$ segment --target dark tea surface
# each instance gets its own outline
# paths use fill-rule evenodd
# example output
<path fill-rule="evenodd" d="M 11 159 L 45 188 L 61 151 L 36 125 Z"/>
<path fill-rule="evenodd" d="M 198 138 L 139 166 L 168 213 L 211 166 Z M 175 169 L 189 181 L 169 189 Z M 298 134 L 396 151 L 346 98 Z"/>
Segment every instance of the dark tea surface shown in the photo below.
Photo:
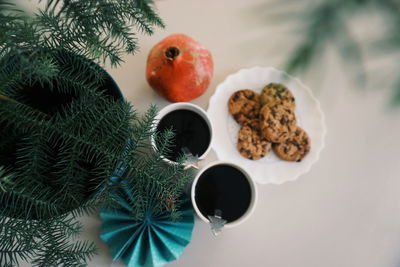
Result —
<path fill-rule="evenodd" d="M 173 142 L 173 146 L 170 154 L 166 157 L 175 162 L 183 153 L 182 149 L 186 147 L 193 155 L 200 156 L 206 152 L 211 140 L 210 130 L 206 121 L 197 113 L 186 109 L 178 109 L 167 114 L 159 121 L 157 128 L 157 132 L 161 132 L 167 129 L 171 129 L 171 127 L 175 134 Z"/>
<path fill-rule="evenodd" d="M 228 222 L 232 222 L 243 216 L 250 206 L 252 195 L 251 187 L 245 175 L 241 171 L 230 165 L 221 164 L 210 167 L 200 176 L 195 188 L 195 198 L 196 204 L 202 215 L 208 218 L 209 215 L 214 216 L 217 209 L 221 210 L 222 215 L 221 217 Z"/>

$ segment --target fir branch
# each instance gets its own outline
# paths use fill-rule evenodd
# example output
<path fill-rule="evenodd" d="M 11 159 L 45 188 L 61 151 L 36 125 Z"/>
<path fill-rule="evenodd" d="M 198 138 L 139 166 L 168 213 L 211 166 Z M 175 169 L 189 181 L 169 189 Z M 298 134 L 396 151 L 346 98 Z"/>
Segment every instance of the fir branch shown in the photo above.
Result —
<path fill-rule="evenodd" d="M 109 60 L 113 66 L 120 64 L 124 53 L 134 54 L 138 49 L 135 29 L 145 34 L 153 34 L 155 27 L 164 27 L 163 23 L 154 10 L 154 7 L 150 1 L 135 0 L 113 1 L 108 0 L 90 1 L 48 1 L 45 10 L 39 10 L 35 17 L 30 17 L 10 2 L 2 0 L 0 12 L 0 59 L 2 63 L 0 70 L 0 81 L 3 86 L 0 90 L 7 88 L 22 80 L 29 81 L 38 80 L 42 83 L 52 79 L 59 72 L 52 59 L 56 51 L 66 51 L 99 62 L 104 63 Z M 17 68 L 10 68 L 9 64 L 17 55 L 18 59 Z"/>
<path fill-rule="evenodd" d="M 61 202 L 50 188 L 46 188 L 32 183 L 23 185 L 15 186 L 9 189 L 8 192 L 0 195 L 1 202 L 3 203 L 4 209 L 2 214 L 10 217 L 19 218 L 26 218 L 30 220 L 37 218 L 48 218 L 59 214 L 66 211 L 66 203 Z"/>
<path fill-rule="evenodd" d="M 99 91 L 105 89 L 105 72 L 90 60 L 104 63 L 107 59 L 113 66 L 121 62 L 123 53 L 134 53 L 137 49 L 136 31 L 151 35 L 156 27 L 164 27 L 150 1 L 138 0 L 113 1 L 109 0 L 90 1 L 60 0 L 49 0 L 45 9 L 31 17 L 0 0 L 0 38 L 0 138 L 12 133 L 13 139 L 1 138 L 0 147 L 9 148 L 11 143 L 16 143 L 17 147 L 10 147 L 15 158 L 7 170 L 0 168 L 0 203 L 4 204 L 0 214 L 0 243 L 5 249 L 1 252 L 0 265 L 18 264 L 17 258 L 30 262 L 36 266 L 83 266 L 95 251 L 93 244 L 85 241 L 70 243 L 70 239 L 78 236 L 82 226 L 76 221 L 79 216 L 92 213 L 98 208 L 104 206 L 114 206 L 113 197 L 124 185 L 134 190 L 132 202 L 136 203 L 134 216 L 140 219 L 149 208 L 159 213 L 168 213 L 176 219 L 178 199 L 188 178 L 181 165 L 166 166 L 162 160 L 171 144 L 172 135 L 169 131 L 161 135 L 156 152 L 149 142 L 149 138 L 155 133 L 154 124 L 157 109 L 153 107 L 142 117 L 138 117 L 132 106 L 124 100 L 116 100 Z M 40 87 L 52 93 L 71 96 L 71 102 L 50 112 L 33 108 L 25 95 L 27 88 L 34 89 Z M 116 168 L 124 168 L 127 174 L 113 180 Z"/>
<path fill-rule="evenodd" d="M 313 9 L 308 10 L 305 16 L 305 30 L 304 39 L 293 52 L 286 65 L 286 70 L 289 72 L 297 72 L 309 68 L 314 59 L 320 54 L 325 44 L 336 37 L 336 32 L 338 29 L 337 24 L 340 18 L 337 16 L 340 15 L 336 12 L 337 5 L 337 1 L 329 1 Z"/>
<path fill-rule="evenodd" d="M 43 26 L 43 33 L 47 34 L 47 40 L 51 45 L 64 46 L 77 53 L 75 47 L 82 49 L 85 56 L 91 59 L 97 59 L 101 58 L 103 63 L 108 58 L 112 65 L 117 65 L 122 61 L 121 56 L 123 51 L 129 53 L 134 53 L 137 49 L 137 40 L 132 29 L 135 28 L 141 32 L 150 35 L 154 33 L 154 27 L 164 27 L 164 24 L 156 13 L 150 1 L 136 0 L 111 1 L 109 0 L 87 1 L 79 1 L 64 0 L 60 1 L 48 1 L 46 5 L 46 9 L 40 12 L 38 18 L 38 24 Z"/>
<path fill-rule="evenodd" d="M 13 174 L 6 170 L 4 166 L 0 166 L 0 191 L 7 192 L 8 188 L 12 185 L 13 175 Z"/>
<path fill-rule="evenodd" d="M 85 262 L 91 258 L 95 254 L 96 249 L 93 243 L 86 241 L 77 241 L 71 244 L 67 238 L 72 234 L 66 234 L 65 231 L 72 231 L 74 235 L 78 234 L 81 228 L 68 227 L 66 230 L 65 222 L 65 218 L 58 218 L 58 220 L 49 221 L 46 225 L 42 222 L 40 231 L 41 237 L 41 244 L 39 245 L 35 254 L 35 258 L 32 262 L 33 266 L 57 266 L 61 265 L 66 266 L 85 266 Z"/>
<path fill-rule="evenodd" d="M 67 166 L 76 166 L 71 164 L 76 164 L 77 156 L 81 155 L 81 148 L 88 146 L 82 155 L 85 159 L 97 162 L 97 168 L 102 171 L 97 172 L 100 178 L 110 176 L 118 162 L 122 162 L 136 173 L 135 178 L 139 183 L 152 178 L 155 181 L 154 186 L 158 186 L 162 203 L 171 198 L 175 199 L 177 194 L 168 192 L 173 191 L 175 186 L 179 191 L 181 183 L 168 186 L 169 180 L 179 169 L 171 167 L 173 170 L 171 174 L 165 171 L 169 168 L 160 167 L 163 163 L 161 159 L 168 151 L 172 138 L 172 133 L 168 130 L 157 143 L 161 144 L 156 152 L 146 150 L 147 156 L 138 158 L 139 149 L 145 149 L 147 140 L 147 147 L 149 147 L 148 138 L 153 131 L 154 125 L 155 108 L 150 109 L 148 113 L 143 117 L 137 125 L 136 131 L 131 132 L 136 133 L 131 140 L 136 142 L 128 142 L 119 143 L 120 150 L 106 150 L 98 146 L 98 140 L 93 136 L 91 131 L 86 133 L 91 138 L 86 138 L 86 135 L 71 135 L 62 124 L 62 120 L 57 116 L 52 119 L 44 118 L 36 120 L 37 116 L 41 115 L 36 113 L 25 106 L 13 103 L 9 103 L 14 109 L 4 106 L 3 117 L 6 118 L 12 114 L 13 116 L 18 115 L 22 111 L 27 113 L 18 120 L 17 122 L 25 125 L 30 124 L 30 132 L 43 132 L 45 136 L 55 144 L 60 144 L 61 152 L 64 148 L 69 151 L 59 156 L 64 160 L 58 160 L 57 166 L 62 166 L 67 165 L 66 169 L 60 168 L 59 172 L 49 172 L 56 176 L 61 178 L 60 183 L 63 181 L 75 181 L 82 174 L 66 179 L 67 175 L 74 175 L 74 170 Z M 94 118 L 91 114 L 87 120 L 89 127 L 96 127 L 96 125 L 90 125 Z M 78 188 L 79 183 L 72 183 L 71 185 L 76 184 L 70 192 L 79 191 Z M 107 116 L 111 118 L 115 118 L 114 114 L 106 113 L 98 116 Z M 34 164 L 45 165 L 47 162 L 37 162 Z M 107 187 L 106 179 L 100 186 Z M 29 118 L 29 115 L 35 119 L 27 121 L 23 119 Z M 126 154 L 124 151 L 124 144 L 128 144 Z M 109 121 L 107 124 L 115 126 L 114 121 Z M 68 160 L 68 154 L 75 156 Z M 122 140 L 128 140 L 129 135 L 123 138 Z M 60 194 L 57 198 L 65 200 Z M 104 156 L 106 160 L 101 160 L 100 156 Z M 159 176 L 167 173 L 169 174 L 165 177 Z M 58 184 L 56 177 L 53 181 Z M 118 102 L 112 105 L 121 105 Z M 175 181 L 180 181 L 177 176 Z M 140 195 L 145 195 L 144 190 Z M 69 199 L 69 204 L 74 199 Z M 131 158 L 127 162 L 126 158 Z M 46 151 L 46 149 L 40 150 L 39 151 Z M 93 159 L 96 154 L 96 160 Z M 27 158 L 30 158 L 29 153 Z"/>
<path fill-rule="evenodd" d="M 183 185 L 187 183 L 191 176 L 184 172 L 182 161 L 175 165 L 166 165 L 162 159 L 166 156 L 170 149 L 174 135 L 172 131 L 166 131 L 156 136 L 158 146 L 157 150 L 148 151 L 146 155 L 142 156 L 140 162 L 136 162 L 128 166 L 129 172 L 125 180 L 132 193 L 132 197 L 130 201 L 131 208 L 135 211 L 131 215 L 139 219 L 150 209 L 153 214 L 161 214 L 167 212 L 172 218 L 176 218 L 177 202 L 182 193 Z"/>
<path fill-rule="evenodd" d="M 332 46 L 337 49 L 341 56 L 345 67 L 353 67 L 353 71 L 348 73 L 352 75 L 351 78 L 363 85 L 366 83 L 368 77 L 366 72 L 363 68 L 365 60 L 363 53 L 362 45 L 356 40 L 349 30 L 348 24 L 356 15 L 364 11 L 369 11 L 380 15 L 385 18 L 386 25 L 388 30 L 386 36 L 370 45 L 366 45 L 365 47 L 374 51 L 386 54 L 390 53 L 397 58 L 399 52 L 400 42 L 400 35 L 398 29 L 400 25 L 400 2 L 396 0 L 334 0 L 330 1 L 320 1 L 313 4 L 302 12 L 296 12 L 301 19 L 303 29 L 301 33 L 303 40 L 299 42 L 287 60 L 285 69 L 289 72 L 297 72 L 304 71 L 311 68 L 316 59 L 320 59 L 328 46 Z M 400 94 L 400 81 L 397 76 L 389 77 L 387 74 L 387 79 L 392 79 L 394 84 L 391 102 L 395 104 L 399 104 Z"/>
<path fill-rule="evenodd" d="M 131 132 L 137 134 L 123 140 L 136 140 L 136 144 L 132 142 L 116 143 L 108 143 L 108 146 L 120 146 L 121 150 L 108 150 L 112 153 L 105 152 L 103 148 L 99 147 L 96 138 L 85 139 L 85 133 L 81 133 L 77 127 L 74 134 L 63 126 L 63 122 L 71 123 L 69 119 L 72 115 L 76 122 L 83 118 L 91 125 L 93 119 L 102 115 L 118 119 L 118 123 L 112 125 L 126 125 L 126 119 L 132 119 L 131 115 L 135 113 L 130 110 L 131 106 L 120 102 L 98 101 L 101 105 L 105 104 L 102 110 L 112 110 L 112 105 L 123 106 L 125 111 L 130 111 L 119 117 L 109 112 L 103 113 L 96 109 L 85 109 L 89 114 L 83 111 L 78 116 L 74 113 L 70 113 L 66 110 L 60 114 L 53 117 L 41 114 L 27 106 L 14 101 L 7 101 L 0 108 L 4 124 L 11 116 L 21 118 L 14 124 L 6 124 L 10 127 L 29 127 L 30 138 L 36 138 L 35 134 L 42 132 L 48 137 L 48 141 L 54 144 L 62 144 L 61 151 L 65 145 L 65 155 L 57 161 L 62 165 L 67 165 L 72 162 L 76 162 L 76 158 L 68 158 L 68 154 L 77 155 L 80 151 L 74 148 L 74 144 L 78 144 L 82 147 L 89 146 L 81 156 L 88 159 L 95 159 L 100 185 L 96 190 L 103 189 L 91 199 L 72 210 L 68 214 L 75 218 L 87 212 L 92 212 L 98 205 L 102 205 L 109 200 L 109 194 L 120 188 L 121 183 L 116 186 L 106 177 L 110 177 L 118 164 L 125 161 L 127 155 L 131 155 L 133 160 L 126 163 L 126 167 L 132 170 L 132 176 L 128 176 L 123 179 L 134 191 L 134 216 L 139 219 L 150 209 L 156 213 L 169 212 L 172 218 L 177 218 L 177 200 L 180 196 L 183 184 L 189 177 L 183 173 L 182 166 L 166 166 L 162 160 L 163 153 L 167 152 L 173 136 L 169 130 L 158 137 L 159 149 L 155 152 L 148 142 L 149 130 L 154 128 L 155 109 L 153 108 L 141 119 L 137 119 L 128 127 L 137 129 Z M 47 218 L 60 213 L 67 207 L 74 207 L 73 199 L 66 200 L 68 196 L 73 198 L 74 189 L 72 189 L 62 197 L 58 194 L 53 200 L 50 189 L 49 194 L 40 195 L 35 192 L 43 193 L 45 189 L 28 186 L 32 191 L 27 190 L 23 185 L 27 180 L 22 176 L 18 176 L 21 180 L 22 192 L 17 191 L 13 188 L 13 194 L 24 201 L 22 210 L 41 218 Z M 35 262 L 39 267 L 48 264 L 57 264 L 58 259 L 64 262 L 74 262 L 78 259 L 60 257 L 64 254 L 62 249 L 51 250 L 47 247 L 42 247 Z M 43 244 L 64 244 L 65 240 L 58 240 L 43 239 Z M 6 203 L 17 203 L 4 195 L 0 195 L 0 199 Z M 147 146 L 147 157 L 138 158 L 138 149 L 145 151 Z M 59 182 L 63 181 L 59 172 L 49 172 L 53 175 L 60 178 Z M 37 150 L 46 152 L 42 156 L 48 155 L 47 149 L 41 149 L 39 145 Z M 10 211 L 15 215 L 23 215 L 14 210 Z M 107 124 L 116 123 L 107 119 Z M 37 161 L 40 166 L 46 162 Z M 85 251 L 84 255 L 91 255 Z M 94 132 L 88 134 L 92 137 Z M 126 134 L 123 130 L 122 135 Z"/>
<path fill-rule="evenodd" d="M 1 236 L 3 242 L 0 243 L 0 263 L 4 266 L 13 266 L 17 265 L 19 259 L 26 260 L 29 258 L 32 250 L 32 248 L 29 243 L 23 242 L 19 242 L 23 240 L 14 239 L 15 235 L 5 237 L 5 236 L 0 235 L 0 238 Z"/>
<path fill-rule="evenodd" d="M 50 166 L 50 162 L 48 157 L 43 157 L 43 152 L 49 156 L 51 155 L 51 149 L 47 141 L 47 137 L 42 131 L 38 131 L 33 133 L 28 137 L 24 138 L 20 140 L 21 148 L 17 150 L 16 156 L 18 164 L 17 166 L 18 170 L 18 176 L 24 176 L 29 177 L 38 184 L 44 184 L 48 183 L 46 176 L 46 173 Z"/>
<path fill-rule="evenodd" d="M 25 222 L 21 220 L 15 219 L 10 218 L 0 217 L 0 240 L 3 242 L 0 242 L 0 263 L 3 267 L 8 265 L 13 266 L 18 265 L 18 261 L 21 259 L 26 261 L 30 259 L 32 256 L 33 251 L 35 247 L 34 232 L 30 226 Z"/>
<path fill-rule="evenodd" d="M 9 265 L 13 266 L 18 265 L 19 260 L 31 261 L 32 266 L 85 266 L 86 261 L 92 257 L 96 249 L 93 243 L 86 241 L 78 241 L 74 243 L 70 242 L 71 237 L 73 239 L 78 235 L 81 230 L 81 226 L 74 218 L 62 216 L 48 220 L 36 221 L 28 221 L 16 219 L 0 217 L 0 249 L 0 262 L 1 266 Z"/>

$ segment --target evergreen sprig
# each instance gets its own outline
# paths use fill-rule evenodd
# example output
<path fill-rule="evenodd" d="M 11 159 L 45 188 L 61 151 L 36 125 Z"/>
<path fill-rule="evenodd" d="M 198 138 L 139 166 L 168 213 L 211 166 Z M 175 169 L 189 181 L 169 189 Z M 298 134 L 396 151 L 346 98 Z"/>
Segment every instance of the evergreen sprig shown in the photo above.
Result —
<path fill-rule="evenodd" d="M 101 63 L 108 61 L 114 66 L 121 62 L 123 53 L 134 53 L 137 49 L 137 37 L 135 31 L 151 35 L 155 27 L 164 27 L 150 0 L 94 0 L 88 1 L 66 0 L 50 0 L 33 16 L 29 16 L 5 0 L 0 0 L 0 236 L 0 266 L 16 266 L 22 261 L 30 262 L 34 266 L 83 266 L 95 253 L 94 243 L 87 241 L 72 241 L 79 236 L 82 226 L 77 220 L 81 215 L 90 214 L 102 207 L 113 207 L 122 187 L 128 187 L 133 193 L 130 200 L 134 208 L 134 218 L 141 219 L 149 208 L 158 213 L 168 213 L 174 220 L 180 216 L 178 212 L 180 194 L 189 177 L 180 164 L 167 166 L 162 159 L 169 150 L 172 140 L 171 131 L 155 134 L 154 119 L 158 111 L 152 106 L 144 116 L 139 116 L 129 102 L 107 95 L 110 84 L 106 73 L 94 62 Z M 47 109 L 32 102 L 31 96 L 46 97 L 53 94 L 65 99 L 64 103 Z M 159 146 L 156 150 L 149 142 L 150 136 L 156 136 Z M 116 169 L 123 169 L 122 175 L 115 177 Z"/>
<path fill-rule="evenodd" d="M 398 30 L 400 26 L 400 2 L 397 0 L 331 0 L 327 1 L 315 1 L 303 9 L 294 13 L 298 16 L 298 20 L 303 27 L 299 32 L 303 36 L 302 40 L 297 45 L 288 59 L 286 63 L 286 70 L 289 72 L 297 72 L 309 69 L 316 60 L 321 58 L 328 47 L 334 47 L 339 52 L 345 67 L 352 67 L 352 78 L 364 86 L 368 77 L 364 67 L 366 60 L 362 46 L 352 34 L 349 28 L 349 23 L 356 15 L 364 11 L 367 11 L 382 15 L 388 28 L 385 37 L 378 41 L 366 45 L 369 51 L 384 53 L 389 53 L 396 57 L 398 56 L 400 45 L 400 34 Z M 394 104 L 400 104 L 400 80 L 396 73 L 393 74 L 397 76 L 391 76 L 387 73 L 387 79 L 393 81 L 394 86 L 393 95 L 391 99 Z M 285 1 L 289 3 L 292 1 Z"/>
<path fill-rule="evenodd" d="M 2 241 L 0 244 L 0 260 L 1 266 L 16 266 L 21 260 L 28 261 L 34 259 L 32 262 L 33 266 L 83 266 L 85 261 L 93 256 L 95 252 L 95 248 L 92 242 L 84 241 L 79 241 L 71 242 L 71 239 L 76 238 L 82 229 L 82 225 L 71 217 L 62 216 L 46 220 L 39 221 L 0 217 L 0 237 Z"/>
<path fill-rule="evenodd" d="M 146 0 L 123 0 L 119 1 L 111 0 L 82 1 L 76 0 L 52 0 L 46 1 L 44 10 L 38 10 L 34 17 L 30 17 L 6 0 L 0 0 L 0 56 L 7 54 L 17 54 L 31 50 L 30 57 L 40 61 L 48 50 L 61 50 L 80 55 L 97 62 L 104 63 L 108 60 L 114 66 L 122 62 L 123 53 L 133 54 L 138 50 L 137 33 L 152 34 L 155 27 L 164 27 L 163 22 L 155 11 L 152 1 Z M 49 62 L 43 62 L 42 67 L 46 67 Z"/>
<path fill-rule="evenodd" d="M 98 207 L 113 205 L 114 199 L 109 197 L 122 185 L 130 187 L 133 193 L 131 202 L 135 212 L 134 216 L 138 219 L 144 216 L 146 210 L 150 207 L 157 213 L 168 212 L 173 219 L 179 217 L 177 200 L 182 192 L 183 185 L 188 181 L 189 177 L 183 170 L 181 165 L 166 166 L 162 159 L 169 151 L 173 135 L 170 131 L 155 136 L 160 147 L 154 150 L 149 143 L 149 137 L 154 135 L 154 118 L 157 113 L 154 106 L 143 117 L 139 118 L 130 104 L 124 101 L 115 101 L 87 87 L 86 93 L 79 97 L 57 114 L 49 116 L 22 103 L 3 100 L 0 106 L 0 123 L 4 129 L 17 132 L 25 137 L 20 142 L 21 147 L 17 152 L 17 161 L 11 173 L 7 173 L 3 170 L 3 176 L 0 180 L 2 189 L 5 193 L 0 194 L 0 203 L 5 203 L 3 214 L 13 218 L 24 218 L 28 222 L 33 218 L 44 222 L 52 218 L 60 218 L 53 222 L 59 225 L 65 212 L 74 218 L 90 213 Z M 35 251 L 34 256 L 41 258 L 32 262 L 38 266 L 45 266 L 44 261 L 48 264 L 56 264 L 66 252 L 60 249 L 46 251 L 57 246 L 53 244 L 64 243 L 63 239 L 52 240 L 48 237 L 41 241 L 49 246 L 43 246 L 44 254 Z M 118 183 L 110 180 L 116 168 L 122 165 L 126 171 Z M 88 179 L 93 186 L 91 198 L 86 195 Z M 90 170 L 82 167 L 82 163 L 94 165 Z M 56 236 L 54 228 L 48 228 L 46 232 Z M 85 247 L 74 247 L 86 251 Z M 54 151 L 54 147 L 58 147 L 58 151 Z M 43 233 L 36 230 L 37 235 Z"/>

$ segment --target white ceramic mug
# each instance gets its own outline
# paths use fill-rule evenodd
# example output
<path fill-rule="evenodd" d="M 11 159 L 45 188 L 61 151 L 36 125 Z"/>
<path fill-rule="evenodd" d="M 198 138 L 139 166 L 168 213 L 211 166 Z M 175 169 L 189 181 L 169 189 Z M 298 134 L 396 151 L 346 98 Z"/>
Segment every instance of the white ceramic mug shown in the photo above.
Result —
<path fill-rule="evenodd" d="M 226 228 L 230 228 L 235 227 L 239 225 L 248 219 L 251 215 L 254 212 L 258 196 L 255 182 L 251 178 L 247 172 L 242 168 L 236 164 L 224 161 L 214 161 L 199 171 L 194 180 L 191 187 L 191 200 L 195 211 L 198 216 L 205 222 L 209 223 L 209 219 L 204 216 L 199 209 L 196 203 L 195 196 L 196 190 L 196 186 L 201 176 L 205 171 L 214 166 L 219 165 L 227 165 L 232 167 L 240 171 L 246 178 L 250 186 L 251 192 L 251 198 L 250 203 L 245 213 L 239 218 L 234 221 L 226 223 L 224 226 Z M 229 184 L 226 185 L 229 186 Z"/>
<path fill-rule="evenodd" d="M 156 117 L 155 120 L 156 122 L 154 127 L 157 129 L 158 124 L 161 119 L 168 114 L 176 110 L 187 110 L 192 111 L 199 115 L 203 118 L 207 125 L 209 129 L 210 133 L 210 141 L 208 146 L 206 150 L 202 155 L 198 155 L 198 160 L 203 160 L 207 155 L 211 149 L 211 145 L 213 136 L 213 131 L 211 123 L 206 112 L 200 107 L 191 103 L 185 102 L 177 102 L 179 103 L 174 103 L 168 105 L 162 109 L 160 111 Z M 156 149 L 157 148 L 154 136 L 151 137 L 151 141 L 152 147 Z M 177 163 L 173 161 L 164 157 L 163 158 L 164 161 L 170 164 L 175 164 Z"/>

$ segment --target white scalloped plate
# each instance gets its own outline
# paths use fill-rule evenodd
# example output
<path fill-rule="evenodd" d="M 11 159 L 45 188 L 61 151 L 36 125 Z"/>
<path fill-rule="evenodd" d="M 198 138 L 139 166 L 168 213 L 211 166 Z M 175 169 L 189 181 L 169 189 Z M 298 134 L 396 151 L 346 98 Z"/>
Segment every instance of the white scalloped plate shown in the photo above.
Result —
<path fill-rule="evenodd" d="M 298 178 L 299 176 L 308 172 L 313 164 L 318 161 L 320 153 L 325 145 L 326 128 L 323 113 L 321 109 L 319 101 L 314 97 L 310 89 L 304 85 L 301 81 L 283 72 L 270 67 L 255 67 L 248 69 L 243 69 L 234 74 L 228 76 L 222 83 L 217 86 L 216 91 L 210 100 L 209 107 L 207 112 L 213 126 L 214 132 L 212 147 L 220 160 L 233 162 L 246 170 L 257 183 L 262 184 L 281 184 L 287 181 L 292 181 Z M 300 162 L 289 162 L 279 159 L 272 150 L 266 157 L 255 161 L 246 159 L 240 155 L 236 148 L 238 131 L 240 127 L 233 119 L 228 110 L 227 105 L 229 97 L 236 91 L 242 89 L 250 89 L 260 93 L 264 86 L 272 82 L 281 83 L 286 85 L 292 92 L 296 100 L 296 108 L 295 112 L 299 126 L 306 130 L 310 137 L 311 141 L 311 149 L 308 155 Z"/>

